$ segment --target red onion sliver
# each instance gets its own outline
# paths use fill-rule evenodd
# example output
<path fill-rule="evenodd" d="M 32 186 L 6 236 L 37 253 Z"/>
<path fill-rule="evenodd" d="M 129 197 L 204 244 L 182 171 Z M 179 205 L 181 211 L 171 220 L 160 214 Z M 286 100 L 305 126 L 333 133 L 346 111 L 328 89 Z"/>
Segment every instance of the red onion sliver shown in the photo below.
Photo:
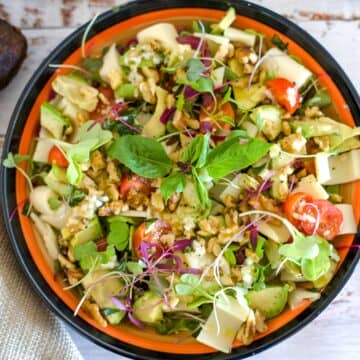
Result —
<path fill-rule="evenodd" d="M 192 35 L 186 35 L 182 36 L 178 36 L 176 39 L 178 43 L 183 44 L 188 44 L 194 50 L 196 50 L 199 45 L 201 39 L 199 37 Z"/>
<path fill-rule="evenodd" d="M 170 121 L 173 117 L 175 113 L 176 109 L 174 108 L 170 108 L 165 109 L 163 113 L 162 113 L 160 117 L 160 121 L 161 123 L 166 125 L 168 121 Z"/>
<path fill-rule="evenodd" d="M 133 316 L 131 312 L 129 312 L 128 315 L 129 320 L 137 327 L 143 329 L 145 328 L 145 324 L 138 319 L 134 316 Z"/>
<path fill-rule="evenodd" d="M 200 94 L 189 86 L 185 86 L 184 89 L 184 98 L 187 100 L 192 99 L 199 95 Z"/>
<path fill-rule="evenodd" d="M 121 310 L 125 312 L 128 312 L 128 307 L 124 304 L 117 298 L 113 296 L 111 297 L 110 298 L 110 299 L 115 306 Z"/>

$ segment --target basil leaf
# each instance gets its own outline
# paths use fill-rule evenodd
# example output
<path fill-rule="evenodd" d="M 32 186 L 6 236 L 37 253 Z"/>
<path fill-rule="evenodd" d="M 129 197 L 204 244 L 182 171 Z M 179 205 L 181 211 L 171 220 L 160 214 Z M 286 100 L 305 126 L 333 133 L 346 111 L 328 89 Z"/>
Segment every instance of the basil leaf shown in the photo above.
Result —
<path fill-rule="evenodd" d="M 107 243 L 110 245 L 114 245 L 115 247 L 118 251 L 122 251 L 126 249 L 128 245 L 129 239 L 129 225 L 121 220 L 115 218 L 110 220 L 109 221 L 109 226 L 110 230 L 108 235 L 107 238 Z"/>
<path fill-rule="evenodd" d="M 98 253 L 96 244 L 92 241 L 90 241 L 85 243 L 76 245 L 73 252 L 75 260 L 78 260 L 82 269 L 87 270 L 91 268 L 98 260 L 101 264 L 105 264 L 109 262 L 111 258 L 115 255 L 115 250 L 113 246 L 108 246 L 106 250 Z"/>
<path fill-rule="evenodd" d="M 209 212 L 211 208 L 211 202 L 209 198 L 208 191 L 205 185 L 201 180 L 195 169 L 193 167 L 192 172 L 193 177 L 195 184 L 195 186 L 200 204 L 201 208 L 207 210 L 205 211 Z"/>
<path fill-rule="evenodd" d="M 196 136 L 187 146 L 182 154 L 181 159 L 183 162 L 192 164 L 199 168 L 205 165 L 206 159 L 208 153 L 209 147 L 210 134 Z"/>
<path fill-rule="evenodd" d="M 272 145 L 259 139 L 251 139 L 249 142 L 241 144 L 237 138 L 233 138 L 224 142 L 209 153 L 205 166 L 209 176 L 216 179 L 224 177 L 233 172 L 241 170 L 253 164 L 266 155 Z"/>
<path fill-rule="evenodd" d="M 108 150 L 108 154 L 114 158 L 117 159 L 138 175 L 148 178 L 155 178 L 165 176 L 171 169 L 173 165 L 172 161 L 168 157 L 162 145 L 155 140 L 138 135 L 127 135 L 119 138 L 112 144 Z"/>
<path fill-rule="evenodd" d="M 163 198 L 165 202 L 166 203 L 172 194 L 176 192 L 183 192 L 184 189 L 186 185 L 186 179 L 184 174 L 182 173 L 174 173 L 169 176 L 163 180 L 160 187 L 160 191 Z"/>

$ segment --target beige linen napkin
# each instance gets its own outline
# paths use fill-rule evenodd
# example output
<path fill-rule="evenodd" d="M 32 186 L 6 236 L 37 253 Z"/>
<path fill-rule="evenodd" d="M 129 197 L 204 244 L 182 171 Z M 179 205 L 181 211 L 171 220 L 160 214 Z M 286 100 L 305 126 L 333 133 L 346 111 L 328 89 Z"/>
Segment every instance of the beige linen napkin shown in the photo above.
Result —
<path fill-rule="evenodd" d="M 81 355 L 66 330 L 65 325 L 50 312 L 40 298 L 34 293 L 17 263 L 6 234 L 2 219 L 0 221 L 0 360 L 79 360 L 83 359 Z"/>

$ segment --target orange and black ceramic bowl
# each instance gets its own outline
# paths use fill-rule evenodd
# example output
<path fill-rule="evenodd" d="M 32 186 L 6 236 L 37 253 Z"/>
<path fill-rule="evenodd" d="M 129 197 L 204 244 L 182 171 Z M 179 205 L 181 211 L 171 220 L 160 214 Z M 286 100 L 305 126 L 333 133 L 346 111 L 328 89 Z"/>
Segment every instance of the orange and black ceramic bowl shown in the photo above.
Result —
<path fill-rule="evenodd" d="M 60 283 L 56 281 L 49 265 L 36 240 L 29 218 L 19 214 L 10 222 L 10 213 L 28 197 L 25 179 L 13 170 L 3 168 L 1 175 L 1 206 L 9 238 L 20 265 L 35 290 L 53 312 L 82 334 L 94 342 L 119 354 L 138 359 L 185 359 L 212 360 L 244 358 L 264 350 L 285 339 L 299 330 L 321 313 L 340 291 L 351 275 L 360 257 L 360 253 L 355 248 L 350 248 L 350 244 L 359 244 L 360 240 L 359 234 L 344 236 L 337 240 L 336 246 L 342 246 L 340 253 L 341 259 L 335 276 L 327 287 L 323 290 L 321 298 L 314 303 L 306 303 L 294 311 L 288 310 L 270 321 L 268 330 L 259 336 L 252 344 L 246 346 L 235 342 L 232 354 L 222 354 L 191 339 L 181 341 L 175 336 L 160 336 L 150 331 L 141 331 L 129 325 L 101 327 L 82 310 L 76 318 L 72 315 L 79 299 L 70 292 L 65 291 Z M 289 52 L 302 59 L 305 66 L 318 76 L 322 86 L 326 88 L 331 96 L 340 119 L 350 125 L 360 125 L 360 100 L 353 86 L 341 68 L 326 50 L 307 33 L 293 23 L 273 12 L 264 8 L 245 1 L 189 0 L 169 0 L 143 1 L 139 0 L 120 7 L 117 11 L 111 10 L 99 16 L 91 29 L 86 46 L 88 52 L 92 48 L 103 47 L 113 41 L 124 42 L 133 37 L 140 29 L 157 22 L 174 22 L 179 28 L 195 19 L 216 21 L 222 17 L 229 6 L 233 6 L 238 14 L 235 25 L 244 28 L 251 28 L 270 37 L 277 32 L 289 45 Z M 40 104 L 49 98 L 51 88 L 50 83 L 57 74 L 66 72 L 66 69 L 55 70 L 48 67 L 49 64 L 77 64 L 81 57 L 80 45 L 87 23 L 70 35 L 44 60 L 25 87 L 14 110 L 7 133 L 3 151 L 3 159 L 8 152 L 27 154 L 31 151 L 31 145 L 39 127 L 39 114 Z M 353 204 L 357 222 L 360 216 L 360 180 L 346 189 L 346 199 Z"/>

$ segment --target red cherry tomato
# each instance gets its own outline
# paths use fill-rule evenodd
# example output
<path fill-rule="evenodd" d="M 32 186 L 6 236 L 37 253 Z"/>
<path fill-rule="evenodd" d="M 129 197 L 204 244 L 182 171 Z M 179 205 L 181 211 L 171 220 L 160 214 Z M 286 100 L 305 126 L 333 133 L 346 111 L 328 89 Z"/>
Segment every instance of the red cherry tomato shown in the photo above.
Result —
<path fill-rule="evenodd" d="M 48 155 L 48 162 L 51 164 L 55 164 L 60 167 L 64 168 L 68 167 L 69 164 L 68 161 L 61 150 L 56 146 L 53 146 L 50 150 L 49 154 Z"/>
<path fill-rule="evenodd" d="M 99 93 L 103 94 L 107 100 L 109 104 L 105 104 L 103 101 L 99 100 L 96 109 L 90 113 L 89 114 L 89 119 L 91 120 L 95 120 L 100 122 L 104 121 L 109 114 L 111 109 L 111 108 L 115 103 L 114 93 L 112 89 L 109 87 L 100 86 L 98 89 Z"/>
<path fill-rule="evenodd" d="M 212 102 L 206 106 L 201 108 L 199 116 L 200 123 L 208 122 L 211 123 L 211 131 L 216 130 L 225 130 L 229 131 L 232 127 L 230 123 L 217 119 L 217 117 L 226 116 L 230 118 L 235 122 L 235 111 L 230 103 L 226 103 L 221 106 L 214 114 L 212 114 L 214 105 L 214 103 Z M 205 128 L 204 126 L 200 128 Z"/>
<path fill-rule="evenodd" d="M 141 258 L 140 246 L 145 237 L 146 223 L 143 223 L 139 225 L 133 235 L 132 240 L 132 246 L 137 257 L 140 258 Z"/>
<path fill-rule="evenodd" d="M 270 90 L 276 101 L 278 103 L 285 108 L 288 113 L 292 114 L 299 108 L 300 104 L 301 97 L 299 92 L 296 87 L 295 84 L 284 78 L 276 78 L 266 81 L 266 85 Z"/>
<path fill-rule="evenodd" d="M 136 255 L 140 259 L 142 255 L 140 251 L 140 246 L 142 242 L 145 242 L 159 244 L 159 248 L 154 249 L 158 253 L 156 257 L 160 256 L 164 249 L 160 241 L 161 236 L 167 234 L 171 232 L 171 228 L 170 224 L 165 221 L 161 220 L 157 220 L 148 226 L 145 222 L 139 225 L 134 234 L 132 240 L 132 245 Z"/>
<path fill-rule="evenodd" d="M 124 175 L 121 180 L 119 191 L 122 199 L 126 199 L 128 194 L 130 190 L 132 190 L 136 192 L 141 192 L 145 194 L 149 195 L 151 191 L 151 188 L 149 180 L 139 176 L 135 175 Z"/>
<path fill-rule="evenodd" d="M 311 235 L 315 233 L 328 240 L 332 240 L 340 231 L 340 227 L 343 221 L 343 216 L 341 211 L 330 202 L 326 200 L 322 200 L 314 199 L 309 195 L 305 193 L 299 192 L 290 195 L 285 202 L 284 206 L 285 214 L 289 221 L 301 231 L 307 235 Z"/>

